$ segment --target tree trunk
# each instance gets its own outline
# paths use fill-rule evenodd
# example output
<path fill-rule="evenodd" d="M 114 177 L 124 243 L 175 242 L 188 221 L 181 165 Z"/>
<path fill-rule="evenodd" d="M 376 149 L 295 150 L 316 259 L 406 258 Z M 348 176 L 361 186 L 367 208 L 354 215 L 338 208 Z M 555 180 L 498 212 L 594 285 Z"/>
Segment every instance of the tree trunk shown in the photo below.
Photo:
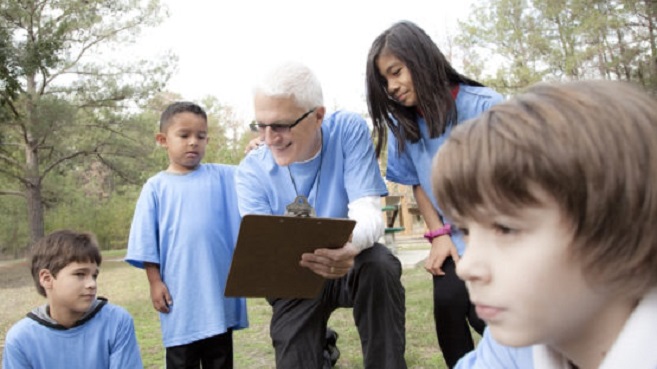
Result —
<path fill-rule="evenodd" d="M 44 214 L 41 193 L 41 185 L 39 179 L 36 177 L 36 183 L 30 182 L 26 187 L 27 207 L 28 218 L 30 229 L 30 241 L 33 243 L 40 238 L 44 236 Z"/>
<path fill-rule="evenodd" d="M 653 0 L 645 0 L 650 44 L 651 53 L 650 58 L 649 68 L 651 68 L 650 72 L 650 81 L 652 82 L 650 88 L 655 92 L 657 92 L 657 43 L 655 34 L 657 31 L 655 30 L 656 26 L 655 22 L 657 19 L 657 1 Z"/>
<path fill-rule="evenodd" d="M 30 241 L 32 243 L 44 236 L 44 214 L 41 189 L 41 180 L 38 151 L 39 153 L 38 142 L 31 131 L 37 126 L 36 108 L 34 99 L 38 99 L 35 76 L 32 75 L 27 78 L 27 93 L 26 105 L 28 117 L 28 124 L 24 131 L 25 147 L 25 193 L 27 200 L 27 211 L 30 233 Z"/>
<path fill-rule="evenodd" d="M 626 54 L 627 52 L 625 45 L 624 37 L 622 32 L 620 29 L 616 29 L 616 33 L 618 45 L 618 56 L 619 60 L 618 62 L 622 72 L 622 76 L 624 76 L 627 81 L 631 81 L 631 68 L 632 67 L 628 66 L 627 59 L 628 59 Z"/>

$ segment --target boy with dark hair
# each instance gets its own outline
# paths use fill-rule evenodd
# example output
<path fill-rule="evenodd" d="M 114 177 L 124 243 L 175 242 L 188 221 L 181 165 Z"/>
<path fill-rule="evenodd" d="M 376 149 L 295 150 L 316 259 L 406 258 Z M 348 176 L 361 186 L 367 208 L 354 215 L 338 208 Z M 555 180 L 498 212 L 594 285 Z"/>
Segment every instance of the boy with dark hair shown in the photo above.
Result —
<path fill-rule="evenodd" d="M 455 128 L 435 159 L 433 167 L 433 185 L 440 206 L 466 238 L 466 250 L 457 266 L 457 273 L 465 281 L 477 313 L 489 326 L 476 350 L 462 359 L 456 368 L 577 368 L 582 369 L 605 368 L 656 369 L 657 365 L 654 332 L 657 328 L 657 177 L 657 103 L 654 98 L 630 84 L 606 81 L 581 81 L 567 84 L 540 84 L 504 103 L 495 106 L 479 117 Z"/>
<path fill-rule="evenodd" d="M 247 327 L 246 303 L 244 298 L 224 298 L 224 291 L 240 222 L 234 183 L 234 166 L 218 164 L 201 164 L 208 141 L 207 115 L 200 106 L 189 102 L 177 102 L 168 106 L 161 116 L 160 131 L 156 136 L 157 143 L 166 149 L 169 160 L 168 168 L 152 177 L 145 184 L 137 203 L 131 228 L 126 262 L 146 270 L 153 306 L 160 314 L 163 342 L 166 349 L 166 365 L 169 369 L 178 368 L 229 369 L 233 367 L 232 330 Z"/>
<path fill-rule="evenodd" d="M 91 234 L 62 229 L 46 236 L 35 243 L 31 250 L 31 271 L 38 293 L 47 298 L 47 303 L 35 309 L 11 328 L 7 334 L 3 355 L 3 367 L 7 369 L 33 368 L 72 369 L 103 368 L 143 368 L 131 316 L 122 308 L 108 303 L 106 299 L 96 296 L 97 288 L 96 281 L 102 259 L 95 237 Z"/>

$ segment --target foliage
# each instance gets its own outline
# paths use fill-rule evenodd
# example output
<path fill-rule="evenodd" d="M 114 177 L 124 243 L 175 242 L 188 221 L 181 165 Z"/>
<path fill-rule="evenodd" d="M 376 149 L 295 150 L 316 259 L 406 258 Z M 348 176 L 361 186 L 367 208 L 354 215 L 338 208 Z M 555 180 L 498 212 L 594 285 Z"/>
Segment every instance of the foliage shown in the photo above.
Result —
<path fill-rule="evenodd" d="M 18 72 L 11 46 L 10 39 L 10 34 L 8 28 L 0 17 L 0 119 L 3 119 L 7 112 L 3 110 L 9 98 L 16 98 L 20 85 L 17 76 Z"/>
<path fill-rule="evenodd" d="M 170 102 L 184 99 L 177 93 L 161 91 L 176 63 L 176 58 L 170 55 L 153 62 L 126 57 L 125 51 L 142 29 L 158 24 L 166 13 L 157 0 L 5 0 L 0 2 L 0 213 L 0 256 L 20 256 L 31 239 L 57 228 L 86 229 L 97 233 L 104 249 L 120 247 L 126 242 L 135 201 L 143 184 L 150 176 L 167 167 L 167 155 L 154 141 L 160 113 Z M 469 19 L 461 23 L 459 36 L 448 40 L 446 55 L 456 55 L 464 73 L 506 94 L 511 94 L 537 81 L 594 78 L 631 80 L 657 92 L 657 0 L 482 0 L 474 5 Z M 204 161 L 237 164 L 244 155 L 243 150 L 253 136 L 231 108 L 210 95 L 198 101 L 208 112 L 210 140 Z M 380 166 L 385 173 L 386 150 L 380 157 Z M 110 56 L 117 51 L 122 52 L 120 62 Z M 392 184 L 389 189 L 393 193 L 400 191 Z"/>
<path fill-rule="evenodd" d="M 216 97 L 208 96 L 201 100 L 201 104 L 208 114 L 209 135 L 210 139 L 204 161 L 209 162 L 232 164 L 238 164 L 244 155 L 244 150 L 249 140 L 253 137 L 247 129 L 245 124 L 236 115 L 232 107 L 221 104 Z"/>
<path fill-rule="evenodd" d="M 458 42 L 468 48 L 464 58 L 465 72 L 482 79 L 482 81 L 504 93 L 513 93 L 533 83 L 543 80 L 569 80 L 597 78 L 634 81 L 657 93 L 657 2 L 649 0 L 486 0 L 476 3 L 469 19 L 460 23 Z M 482 70 L 493 71 L 483 78 Z M 490 60 L 496 61 L 488 65 L 484 64 Z M 491 68 L 492 64 L 498 64 L 498 68 Z"/>
<path fill-rule="evenodd" d="M 13 196 L 5 196 L 0 203 L 0 214 L 2 214 L 0 222 L 0 257 L 17 258 L 24 256 L 20 251 L 26 247 L 25 241 L 28 235 L 26 210 L 24 206 L 24 199 Z"/>
<path fill-rule="evenodd" d="M 7 190 L 0 188 L 0 195 L 18 195 L 26 200 L 30 239 L 34 240 L 44 234 L 44 205 L 52 206 L 64 200 L 55 184 L 59 179 L 48 182 L 48 178 L 73 172 L 87 177 L 87 183 L 98 180 L 107 192 L 111 192 L 117 182 L 137 182 L 143 169 L 140 160 L 152 150 L 152 145 L 143 145 L 144 126 L 138 109 L 165 85 L 176 59 L 170 56 L 153 62 L 122 57 L 121 61 L 113 60 L 108 51 L 128 47 L 142 28 L 159 24 L 164 12 L 157 0 L 7 0 L 0 3 L 0 33 L 7 37 L 0 37 L 0 173 Z"/>

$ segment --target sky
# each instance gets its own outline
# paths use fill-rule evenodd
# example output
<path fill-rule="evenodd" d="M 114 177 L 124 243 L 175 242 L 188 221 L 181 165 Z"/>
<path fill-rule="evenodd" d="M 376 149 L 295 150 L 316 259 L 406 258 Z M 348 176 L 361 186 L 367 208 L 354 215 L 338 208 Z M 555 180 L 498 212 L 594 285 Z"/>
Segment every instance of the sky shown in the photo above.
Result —
<path fill-rule="evenodd" d="M 455 33 L 457 19 L 466 19 L 473 0 L 270 0 L 161 0 L 169 9 L 169 18 L 156 28 L 145 31 L 139 38 L 138 50 L 147 55 L 157 55 L 168 49 L 176 53 L 179 58 L 178 69 L 167 86 L 167 90 L 179 93 L 186 99 L 196 101 L 207 95 L 216 96 L 220 102 L 233 107 L 241 118 L 248 120 L 252 117 L 252 88 L 259 75 L 272 66 L 286 60 L 299 61 L 309 66 L 317 75 L 323 86 L 325 104 L 330 111 L 339 108 L 363 113 L 367 111 L 365 99 L 365 67 L 367 55 L 372 42 L 380 33 L 399 20 L 410 20 L 423 28 L 442 49 L 446 35 Z"/>

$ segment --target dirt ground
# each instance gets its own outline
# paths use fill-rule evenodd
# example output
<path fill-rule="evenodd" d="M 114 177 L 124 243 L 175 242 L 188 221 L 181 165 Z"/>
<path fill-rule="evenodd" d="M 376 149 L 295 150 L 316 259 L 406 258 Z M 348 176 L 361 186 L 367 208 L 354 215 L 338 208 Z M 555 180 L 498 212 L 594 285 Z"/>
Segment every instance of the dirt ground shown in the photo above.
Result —
<path fill-rule="evenodd" d="M 10 327 L 27 313 L 26 306 L 35 307 L 44 303 L 45 299 L 39 295 L 37 293 L 25 261 L 3 261 L 0 265 L 0 358 L 1 352 L 4 347 L 4 340 L 7 332 Z"/>
<path fill-rule="evenodd" d="M 25 284 L 32 285 L 32 280 L 25 260 L 19 260 L 15 261 L 4 261 L 0 262 L 0 290 L 11 288 L 23 287 Z"/>

